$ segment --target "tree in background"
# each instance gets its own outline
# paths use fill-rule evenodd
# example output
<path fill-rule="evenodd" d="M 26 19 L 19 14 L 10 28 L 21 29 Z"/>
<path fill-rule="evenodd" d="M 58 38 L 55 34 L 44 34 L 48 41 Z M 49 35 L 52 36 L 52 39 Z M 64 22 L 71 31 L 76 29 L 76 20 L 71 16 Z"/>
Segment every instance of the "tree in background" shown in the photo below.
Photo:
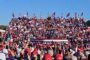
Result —
<path fill-rule="evenodd" d="M 88 20 L 87 22 L 86 20 L 86 25 L 89 26 L 90 26 L 90 20 Z"/>
<path fill-rule="evenodd" d="M 3 25 L 0 25 L 0 29 L 6 30 L 7 26 Z"/>

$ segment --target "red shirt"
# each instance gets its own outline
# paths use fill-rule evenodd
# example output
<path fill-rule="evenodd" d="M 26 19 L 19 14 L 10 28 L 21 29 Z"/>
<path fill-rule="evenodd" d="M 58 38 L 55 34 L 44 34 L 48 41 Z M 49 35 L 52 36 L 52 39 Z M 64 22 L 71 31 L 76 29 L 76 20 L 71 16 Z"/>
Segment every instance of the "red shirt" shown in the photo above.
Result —
<path fill-rule="evenodd" d="M 2 44 L 0 44 L 0 51 L 2 51 L 4 47 L 4 45 Z"/>
<path fill-rule="evenodd" d="M 33 55 L 37 55 L 38 53 L 38 49 L 36 47 L 33 52 Z"/>
<path fill-rule="evenodd" d="M 28 54 L 29 56 L 30 54 L 30 48 L 26 48 L 26 50 Z"/>
<path fill-rule="evenodd" d="M 84 52 L 84 49 L 82 48 L 77 49 L 81 52 Z"/>
<path fill-rule="evenodd" d="M 57 54 L 55 58 L 57 60 L 62 60 L 62 55 L 61 54 Z"/>
<path fill-rule="evenodd" d="M 8 55 L 10 56 L 14 56 L 15 53 L 14 50 L 8 50 Z"/>
<path fill-rule="evenodd" d="M 52 60 L 52 58 L 50 54 L 45 54 L 44 56 L 44 60 Z"/>

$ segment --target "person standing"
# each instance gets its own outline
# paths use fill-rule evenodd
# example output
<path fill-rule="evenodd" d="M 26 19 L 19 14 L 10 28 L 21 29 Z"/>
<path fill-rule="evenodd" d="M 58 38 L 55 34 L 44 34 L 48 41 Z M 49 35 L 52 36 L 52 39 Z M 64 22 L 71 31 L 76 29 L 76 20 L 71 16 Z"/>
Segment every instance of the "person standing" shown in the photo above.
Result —
<path fill-rule="evenodd" d="M 55 57 L 55 60 L 63 60 L 62 53 L 61 55 L 61 50 L 59 50 Z"/>
<path fill-rule="evenodd" d="M 5 54 L 0 51 L 0 60 L 6 60 Z"/>
<path fill-rule="evenodd" d="M 1 37 L 0 39 L 0 60 L 6 60 L 5 54 L 2 52 L 4 47 Z"/>

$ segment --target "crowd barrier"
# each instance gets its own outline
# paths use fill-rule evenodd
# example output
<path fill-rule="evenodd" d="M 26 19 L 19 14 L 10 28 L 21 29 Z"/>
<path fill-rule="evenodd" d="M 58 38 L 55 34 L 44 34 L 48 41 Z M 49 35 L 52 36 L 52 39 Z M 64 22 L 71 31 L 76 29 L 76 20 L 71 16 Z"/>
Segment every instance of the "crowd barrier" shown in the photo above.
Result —
<path fill-rule="evenodd" d="M 67 44 L 68 40 L 66 38 L 65 40 L 59 39 L 44 39 L 40 40 L 36 39 L 34 40 L 30 40 L 33 42 L 66 42 Z"/>

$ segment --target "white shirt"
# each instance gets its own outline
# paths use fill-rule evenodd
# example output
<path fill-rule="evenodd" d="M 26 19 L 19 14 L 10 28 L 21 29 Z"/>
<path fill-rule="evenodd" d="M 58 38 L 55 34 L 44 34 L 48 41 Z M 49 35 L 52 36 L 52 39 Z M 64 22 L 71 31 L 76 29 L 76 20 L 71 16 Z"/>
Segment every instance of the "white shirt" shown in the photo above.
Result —
<path fill-rule="evenodd" d="M 0 60 L 6 60 L 5 54 L 4 53 L 0 53 Z"/>

